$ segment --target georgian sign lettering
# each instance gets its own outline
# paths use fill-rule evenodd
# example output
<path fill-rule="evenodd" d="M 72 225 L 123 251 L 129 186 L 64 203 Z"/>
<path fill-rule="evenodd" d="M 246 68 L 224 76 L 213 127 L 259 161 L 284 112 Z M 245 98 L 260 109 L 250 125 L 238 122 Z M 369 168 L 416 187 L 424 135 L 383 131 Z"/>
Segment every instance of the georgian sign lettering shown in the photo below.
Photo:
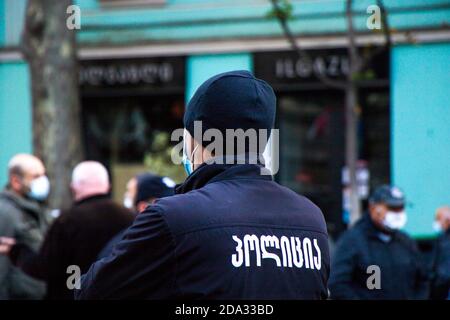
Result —
<path fill-rule="evenodd" d="M 102 60 L 94 60 L 82 61 L 79 74 L 79 84 L 83 87 L 156 87 L 179 86 L 184 84 L 184 58 L 175 58 L 134 59 Z"/>

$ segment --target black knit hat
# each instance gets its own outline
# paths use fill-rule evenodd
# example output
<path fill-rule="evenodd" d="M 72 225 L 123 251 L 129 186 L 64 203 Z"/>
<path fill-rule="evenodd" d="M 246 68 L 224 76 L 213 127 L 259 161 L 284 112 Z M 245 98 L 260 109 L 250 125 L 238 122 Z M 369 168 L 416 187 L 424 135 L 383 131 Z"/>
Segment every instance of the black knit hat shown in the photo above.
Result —
<path fill-rule="evenodd" d="M 382 185 L 375 190 L 369 199 L 371 203 L 383 203 L 390 207 L 404 207 L 406 202 L 404 194 L 400 189 L 394 186 L 386 185 Z"/>
<path fill-rule="evenodd" d="M 152 198 L 161 198 L 173 195 L 174 193 L 174 188 L 175 184 L 170 178 L 157 176 L 151 173 L 144 173 L 136 176 L 137 184 L 137 191 L 135 200 L 135 204 L 141 201 L 147 201 Z"/>
<path fill-rule="evenodd" d="M 276 98 L 273 90 L 269 84 L 262 80 L 256 78 L 248 71 L 241 70 L 222 73 L 214 76 L 203 83 L 197 90 L 192 98 L 189 102 L 184 117 L 184 126 L 194 138 L 194 121 L 202 121 L 202 134 L 209 129 L 218 129 L 225 138 L 225 129 L 242 129 L 245 131 L 248 129 L 264 129 L 268 130 L 268 137 L 274 125 L 276 109 Z M 205 147 L 209 142 L 202 142 Z"/>

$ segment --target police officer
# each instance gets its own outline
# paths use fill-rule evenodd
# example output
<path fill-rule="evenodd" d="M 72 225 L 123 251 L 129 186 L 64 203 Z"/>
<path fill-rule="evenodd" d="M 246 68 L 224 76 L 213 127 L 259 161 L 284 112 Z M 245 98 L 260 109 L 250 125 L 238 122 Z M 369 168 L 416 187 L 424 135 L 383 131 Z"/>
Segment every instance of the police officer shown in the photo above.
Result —
<path fill-rule="evenodd" d="M 345 233 L 338 242 L 333 259 L 329 285 L 332 299 L 425 299 L 427 295 L 427 278 L 419 257 L 419 253 L 414 241 L 400 230 L 406 223 L 407 219 L 405 211 L 405 198 L 403 192 L 396 187 L 385 185 L 375 190 L 369 201 L 369 213 L 359 220 L 354 227 Z"/>
<path fill-rule="evenodd" d="M 166 299 L 318 299 L 327 297 L 327 283 L 329 272 L 329 256 L 326 225 L 321 210 L 307 199 L 274 182 L 270 175 L 266 175 L 262 163 L 255 162 L 249 151 L 249 144 L 240 154 L 235 147 L 231 153 L 212 152 L 203 139 L 196 138 L 194 122 L 202 121 L 202 133 L 211 128 L 227 137 L 226 129 L 259 130 L 269 130 L 273 128 L 275 116 L 276 100 L 273 90 L 267 83 L 256 78 L 248 71 L 233 71 L 214 76 L 201 85 L 189 103 L 184 117 L 185 135 L 184 139 L 185 167 L 189 174 L 185 182 L 176 189 L 176 195 L 158 200 L 137 216 L 134 223 L 114 249 L 113 254 L 93 264 L 81 281 L 81 289 L 76 293 L 77 299 L 109 299 L 132 298 Z"/>

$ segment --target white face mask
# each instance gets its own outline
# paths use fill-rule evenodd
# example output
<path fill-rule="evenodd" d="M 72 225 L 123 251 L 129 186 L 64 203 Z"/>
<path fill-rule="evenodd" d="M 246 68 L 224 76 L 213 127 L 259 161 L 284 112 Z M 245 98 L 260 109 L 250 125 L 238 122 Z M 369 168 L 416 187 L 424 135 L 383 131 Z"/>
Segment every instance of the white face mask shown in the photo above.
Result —
<path fill-rule="evenodd" d="M 433 230 L 436 232 L 441 233 L 443 230 L 441 223 L 438 221 L 434 221 L 433 224 Z"/>
<path fill-rule="evenodd" d="M 393 230 L 397 230 L 402 229 L 405 225 L 407 221 L 407 216 L 405 212 L 405 211 L 400 212 L 396 212 L 388 211 L 385 216 L 383 221 L 383 225 L 388 228 Z"/>
<path fill-rule="evenodd" d="M 45 200 L 47 198 L 50 191 L 50 183 L 48 177 L 44 175 L 31 181 L 30 188 L 30 192 L 29 190 L 28 196 L 36 200 L 41 201 Z"/>
<path fill-rule="evenodd" d="M 134 208 L 133 207 L 133 201 L 130 197 L 126 196 L 125 195 L 123 202 L 124 207 L 130 209 Z"/>

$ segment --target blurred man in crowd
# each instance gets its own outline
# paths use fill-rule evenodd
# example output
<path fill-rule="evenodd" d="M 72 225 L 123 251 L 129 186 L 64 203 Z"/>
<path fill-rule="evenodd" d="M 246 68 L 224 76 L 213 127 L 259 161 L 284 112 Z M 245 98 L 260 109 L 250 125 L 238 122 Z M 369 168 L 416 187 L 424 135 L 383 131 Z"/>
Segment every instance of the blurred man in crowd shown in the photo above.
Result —
<path fill-rule="evenodd" d="M 425 299 L 427 295 L 427 279 L 420 261 L 419 253 L 415 243 L 409 236 L 399 230 L 405 225 L 407 218 L 405 211 L 405 199 L 403 193 L 398 188 L 385 185 L 375 190 L 369 201 L 369 214 L 365 216 L 343 235 L 338 243 L 332 263 L 331 274 L 329 284 L 332 299 Z"/>
<path fill-rule="evenodd" d="M 32 155 L 26 154 L 18 154 L 11 159 L 8 166 L 8 171 L 9 177 L 7 186 L 0 194 L 0 236 L 11 237 L 15 238 L 28 246 L 30 250 L 37 251 L 40 247 L 42 243 L 44 235 L 48 226 L 48 217 L 43 207 L 43 201 L 48 197 L 50 185 L 49 181 L 45 174 L 45 168 L 41 160 Z M 28 276 L 11 264 L 8 258 L 4 256 L 0 256 L 0 299 L 41 299 L 45 293 L 45 284 Z"/>
<path fill-rule="evenodd" d="M 129 298 L 166 299 L 318 299 L 327 297 L 327 283 L 329 271 L 329 256 L 327 230 L 322 212 L 312 202 L 275 182 L 262 163 L 253 160 L 261 159 L 260 154 L 252 154 L 250 150 L 257 150 L 250 143 L 228 152 L 216 149 L 214 153 L 207 147 L 208 143 L 194 133 L 196 125 L 202 135 L 209 128 L 225 139 L 224 146 L 236 137 L 226 133 L 227 128 L 241 132 L 251 129 L 264 131 L 266 135 L 260 138 L 260 153 L 265 146 L 275 119 L 276 99 L 272 87 L 246 71 L 233 71 L 214 76 L 201 85 L 188 105 L 184 117 L 184 165 L 189 177 L 176 190 L 176 195 L 158 200 L 139 215 L 109 256 L 93 264 L 87 273 L 82 277 L 81 288 L 76 294 L 78 299 L 125 299 Z"/>
<path fill-rule="evenodd" d="M 440 300 L 445 299 L 450 299 L 450 207 L 442 207 L 437 210 L 434 224 L 434 228 L 440 235 L 437 240 L 435 250 L 432 269 L 432 275 L 431 298 Z"/>
<path fill-rule="evenodd" d="M 108 196 L 110 185 L 107 171 L 104 166 L 97 162 L 87 161 L 77 165 L 73 171 L 71 186 L 75 203 L 72 208 L 62 211 L 60 216 L 55 220 L 48 232 L 41 249 L 37 255 L 30 250 L 26 243 L 22 243 L 17 240 L 1 238 L 3 243 L 10 244 L 9 248 L 4 247 L 0 252 L 8 254 L 15 264 L 33 277 L 45 280 L 47 284 L 47 299 L 73 299 L 73 292 L 67 285 L 67 280 L 69 276 L 68 267 L 75 266 L 85 273 L 89 267 L 95 260 L 100 251 L 112 237 L 130 225 L 134 218 L 131 212 L 113 202 Z"/>
<path fill-rule="evenodd" d="M 173 195 L 175 184 L 170 178 L 157 176 L 151 173 L 143 173 L 136 176 L 129 180 L 124 198 L 124 206 L 139 213 L 145 210 L 148 205 L 153 203 L 157 199 Z"/>
<path fill-rule="evenodd" d="M 175 183 L 169 177 L 162 177 L 149 173 L 143 173 L 130 179 L 126 186 L 127 190 L 124 196 L 124 206 L 136 213 L 139 213 L 145 210 L 149 205 L 153 203 L 158 199 L 173 195 Z M 113 237 L 99 254 L 98 259 L 105 257 L 111 253 L 116 243 L 120 241 L 123 235 L 126 230 L 124 230 Z"/>

